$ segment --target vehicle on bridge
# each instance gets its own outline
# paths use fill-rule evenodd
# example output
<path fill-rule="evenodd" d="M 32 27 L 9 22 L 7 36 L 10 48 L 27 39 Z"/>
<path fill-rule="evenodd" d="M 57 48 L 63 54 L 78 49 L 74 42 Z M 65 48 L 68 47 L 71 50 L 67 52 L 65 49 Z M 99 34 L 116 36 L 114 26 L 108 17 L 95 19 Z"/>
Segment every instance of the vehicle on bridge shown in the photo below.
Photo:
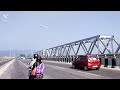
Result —
<path fill-rule="evenodd" d="M 78 58 L 75 59 L 72 63 L 72 67 L 75 68 L 82 68 L 86 71 L 90 69 L 96 68 L 94 69 L 98 70 L 99 69 L 101 65 L 100 61 L 97 57 L 96 55 L 79 55 Z"/>

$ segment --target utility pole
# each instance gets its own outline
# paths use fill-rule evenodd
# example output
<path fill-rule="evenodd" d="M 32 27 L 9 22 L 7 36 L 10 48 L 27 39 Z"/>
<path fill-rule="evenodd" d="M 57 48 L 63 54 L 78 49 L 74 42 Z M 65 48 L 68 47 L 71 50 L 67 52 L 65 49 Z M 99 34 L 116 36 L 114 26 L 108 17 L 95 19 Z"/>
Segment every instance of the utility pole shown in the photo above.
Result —
<path fill-rule="evenodd" d="M 12 56 L 11 53 L 11 47 L 10 50 L 10 58 Z"/>
<path fill-rule="evenodd" d="M 33 51 L 31 49 L 31 58 L 33 55 Z"/>

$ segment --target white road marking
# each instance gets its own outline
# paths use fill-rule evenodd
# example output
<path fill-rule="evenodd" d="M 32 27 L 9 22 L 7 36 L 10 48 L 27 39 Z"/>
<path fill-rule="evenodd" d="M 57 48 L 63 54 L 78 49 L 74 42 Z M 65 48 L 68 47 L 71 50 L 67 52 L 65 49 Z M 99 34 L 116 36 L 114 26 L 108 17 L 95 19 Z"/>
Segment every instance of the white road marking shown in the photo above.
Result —
<path fill-rule="evenodd" d="M 28 66 L 21 61 L 19 59 L 19 63 L 20 61 L 24 66 L 28 68 L 30 66 Z"/>
<path fill-rule="evenodd" d="M 101 75 L 94 74 L 86 72 L 78 71 L 76 71 L 84 74 L 86 74 L 96 76 L 100 77 Z"/>

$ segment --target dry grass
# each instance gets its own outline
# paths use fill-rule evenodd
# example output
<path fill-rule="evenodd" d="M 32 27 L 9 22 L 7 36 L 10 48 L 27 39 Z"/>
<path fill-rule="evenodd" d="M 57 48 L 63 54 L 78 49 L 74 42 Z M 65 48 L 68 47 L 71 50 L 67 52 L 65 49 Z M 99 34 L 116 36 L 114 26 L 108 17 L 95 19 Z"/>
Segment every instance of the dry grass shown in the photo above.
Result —
<path fill-rule="evenodd" d="M 5 61 L 1 60 L 0 59 L 0 63 Z"/>
<path fill-rule="evenodd" d="M 7 57 L 1 57 L 0 55 L 0 63 L 5 61 L 9 61 L 14 59 L 13 58 Z"/>

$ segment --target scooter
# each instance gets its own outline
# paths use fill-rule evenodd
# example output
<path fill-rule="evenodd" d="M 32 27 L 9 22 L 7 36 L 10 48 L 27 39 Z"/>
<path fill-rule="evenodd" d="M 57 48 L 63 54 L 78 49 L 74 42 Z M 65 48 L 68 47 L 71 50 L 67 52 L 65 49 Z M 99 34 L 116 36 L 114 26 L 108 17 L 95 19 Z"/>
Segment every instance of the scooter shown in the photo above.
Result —
<path fill-rule="evenodd" d="M 31 67 L 27 68 L 29 69 L 29 75 L 28 73 L 29 79 L 43 79 L 43 74 L 41 73 L 36 74 L 35 76 L 31 75 L 32 71 L 32 68 Z M 29 65 L 31 64 L 29 63 L 28 63 Z"/>
<path fill-rule="evenodd" d="M 33 77 L 30 73 L 29 78 L 30 79 L 43 79 L 43 74 L 37 74 L 34 76 Z"/>
<path fill-rule="evenodd" d="M 41 74 L 36 74 L 36 79 L 43 79 L 43 74 L 39 73 Z"/>

